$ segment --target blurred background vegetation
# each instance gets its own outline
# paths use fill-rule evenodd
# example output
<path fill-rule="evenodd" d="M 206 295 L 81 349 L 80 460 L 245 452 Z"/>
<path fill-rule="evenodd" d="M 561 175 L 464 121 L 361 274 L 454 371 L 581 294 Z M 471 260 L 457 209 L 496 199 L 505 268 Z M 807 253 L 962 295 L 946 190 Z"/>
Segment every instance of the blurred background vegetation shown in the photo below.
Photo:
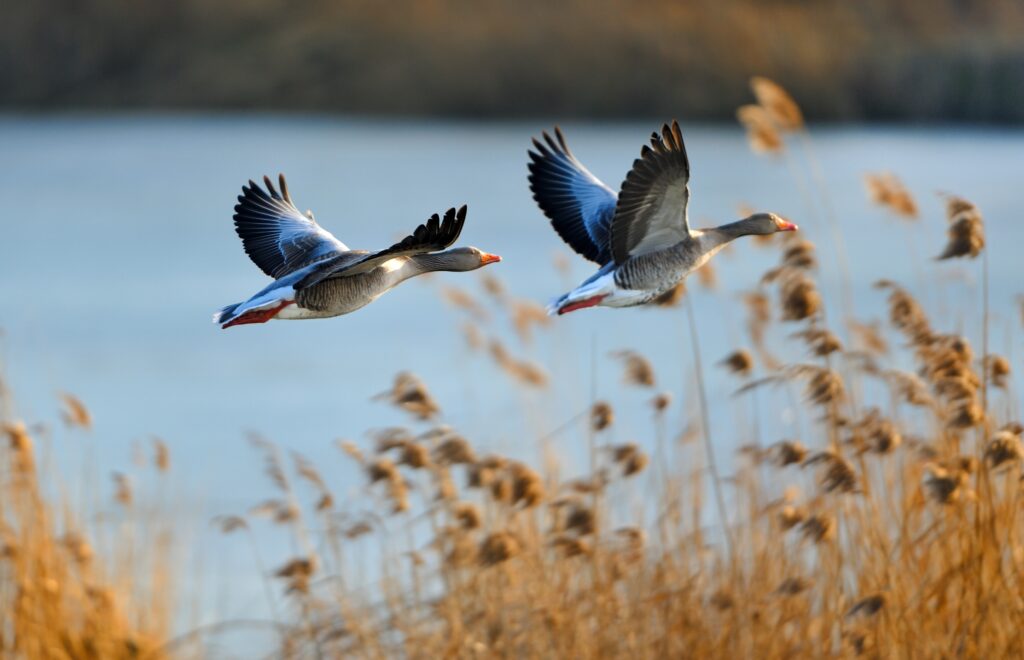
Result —
<path fill-rule="evenodd" d="M 544 116 L 603 118 L 683 116 L 688 119 L 727 119 L 746 99 L 746 79 L 755 73 L 784 81 L 812 119 L 1007 122 L 1024 121 L 1024 4 L 1018 0 L 699 0 L 684 2 L 660 0 L 433 0 L 382 2 L 371 0 L 246 0 L 151 2 L 116 0 L 38 0 L 7 5 L 0 23 L 0 110 L 258 110 L 439 117 L 511 117 Z"/>

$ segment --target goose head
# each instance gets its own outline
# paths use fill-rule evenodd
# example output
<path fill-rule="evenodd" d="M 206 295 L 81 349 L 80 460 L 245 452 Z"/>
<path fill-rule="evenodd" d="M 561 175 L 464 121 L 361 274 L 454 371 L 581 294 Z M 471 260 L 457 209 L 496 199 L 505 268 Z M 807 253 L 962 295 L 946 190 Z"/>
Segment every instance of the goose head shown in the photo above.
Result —
<path fill-rule="evenodd" d="M 428 264 L 431 270 L 442 270 L 463 272 L 475 270 L 489 264 L 500 262 L 501 256 L 485 252 L 475 247 L 459 247 L 440 253 L 425 255 L 420 258 Z"/>
<path fill-rule="evenodd" d="M 757 213 L 748 217 L 741 221 L 746 234 L 764 235 L 771 234 L 778 232 L 795 231 L 798 229 L 797 225 L 786 220 L 780 216 L 773 213 Z"/>

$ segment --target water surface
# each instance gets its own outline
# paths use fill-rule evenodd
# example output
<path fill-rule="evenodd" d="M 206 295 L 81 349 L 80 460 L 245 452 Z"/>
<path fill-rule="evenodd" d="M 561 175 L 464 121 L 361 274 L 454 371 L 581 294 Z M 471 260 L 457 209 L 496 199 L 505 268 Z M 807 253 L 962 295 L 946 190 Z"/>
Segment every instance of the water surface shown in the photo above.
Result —
<path fill-rule="evenodd" d="M 465 318 L 440 301 L 441 286 L 461 286 L 485 301 L 479 274 L 444 274 L 404 285 L 355 315 L 324 321 L 272 323 L 223 331 L 210 323 L 211 312 L 261 289 L 267 279 L 246 259 L 230 219 L 240 185 L 250 178 L 285 171 L 295 202 L 351 247 L 373 249 L 390 243 L 433 213 L 467 202 L 470 214 L 460 242 L 503 255 L 504 262 L 487 270 L 502 279 L 513 296 L 543 302 L 589 274 L 591 265 L 567 251 L 534 205 L 526 183 L 526 148 L 545 123 L 488 124 L 400 123 L 318 118 L 175 117 L 0 118 L 0 223 L 0 326 L 4 330 L 3 363 L 22 417 L 54 428 L 52 451 L 73 485 L 84 470 L 74 459 L 87 454 L 95 467 L 90 487 L 68 486 L 68 496 L 109 504 L 108 471 L 134 471 L 141 489 L 157 477 L 132 465 L 133 447 L 159 435 L 172 447 L 174 505 L 202 551 L 185 570 L 216 596 L 202 603 L 200 619 L 265 615 L 260 581 L 244 543 L 212 535 L 205 521 L 214 514 L 242 512 L 274 493 L 245 434 L 252 430 L 313 459 L 345 500 L 363 493 L 363 481 L 332 441 L 347 437 L 368 446 L 365 430 L 409 421 L 372 398 L 402 369 L 423 376 L 444 409 L 443 418 L 485 449 L 536 460 L 539 438 L 585 408 L 593 396 L 612 399 L 620 412 L 614 438 L 650 444 L 652 429 L 647 402 L 653 393 L 626 388 L 609 351 L 631 346 L 653 359 L 661 389 L 676 395 L 670 422 L 676 432 L 696 413 L 689 339 L 682 310 L 589 310 L 561 318 L 531 347 L 517 342 L 496 307 L 490 325 L 516 355 L 529 355 L 553 375 L 545 391 L 523 391 L 467 346 L 460 330 Z M 945 330 L 977 329 L 978 263 L 936 264 L 946 229 L 938 191 L 954 192 L 977 202 L 985 215 L 990 245 L 995 350 L 1020 352 L 1013 298 L 1020 290 L 1020 173 L 1024 167 L 1024 131 L 959 129 L 815 128 L 815 146 L 850 257 L 856 312 L 864 318 L 881 318 L 883 296 L 869 285 L 882 276 L 915 286 Z M 697 226 L 736 220 L 739 202 L 787 215 L 818 245 L 823 286 L 833 318 L 839 319 L 837 254 L 821 210 L 791 175 L 800 160 L 776 161 L 751 155 L 739 127 L 683 126 L 693 168 L 691 217 Z M 750 432 L 730 395 L 737 384 L 713 364 L 745 339 L 738 293 L 753 287 L 776 254 L 743 241 L 717 259 L 718 292 L 693 292 L 712 410 L 712 429 L 723 463 Z M 575 152 L 595 174 L 616 188 L 656 121 L 627 124 L 568 124 L 563 127 Z M 863 188 L 862 174 L 883 169 L 899 173 L 920 202 L 923 218 L 912 228 L 870 205 Z M 96 417 L 88 437 L 65 432 L 58 423 L 56 392 L 74 392 Z M 761 419 L 766 441 L 803 432 L 782 400 L 767 397 Z M 581 429 L 571 427 L 551 441 L 570 474 L 583 468 Z M 268 561 L 279 564 L 292 552 L 283 540 L 260 527 Z M 568 277 L 553 266 L 558 254 L 568 258 Z"/>

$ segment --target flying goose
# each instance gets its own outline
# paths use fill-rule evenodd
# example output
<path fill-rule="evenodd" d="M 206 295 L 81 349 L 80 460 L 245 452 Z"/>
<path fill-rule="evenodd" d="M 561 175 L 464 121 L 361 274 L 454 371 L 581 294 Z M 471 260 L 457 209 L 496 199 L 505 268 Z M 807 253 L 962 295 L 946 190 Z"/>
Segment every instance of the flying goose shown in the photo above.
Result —
<path fill-rule="evenodd" d="M 246 301 L 224 307 L 212 319 L 224 328 L 245 324 L 263 323 L 273 319 L 297 319 L 326 318 L 350 313 L 368 304 L 384 293 L 407 279 L 432 271 L 470 271 L 501 260 L 499 256 L 484 252 L 474 247 L 463 247 L 447 250 L 458 238 L 465 222 L 467 207 L 449 209 L 442 218 L 435 214 L 408 236 L 390 247 L 378 251 L 352 250 L 317 224 L 311 212 L 300 213 L 291 200 L 284 175 L 279 175 L 280 193 L 268 177 L 264 176 L 265 190 L 251 180 L 244 187 L 235 207 L 234 224 L 246 252 L 257 266 L 274 281 Z"/>
<path fill-rule="evenodd" d="M 554 138 L 545 131 L 542 142 L 534 138 L 534 149 L 529 151 L 529 182 L 534 198 L 561 238 L 576 252 L 599 265 L 600 269 L 573 290 L 557 298 L 547 307 L 550 314 L 562 314 L 592 306 L 625 307 L 649 303 L 701 266 L 728 243 L 741 236 L 797 230 L 797 226 L 772 213 L 758 213 L 736 222 L 709 229 L 691 229 L 688 221 L 689 163 L 678 122 L 663 125 L 661 134 L 652 133 L 650 146 L 645 145 L 626 177 L 618 195 L 583 166 L 570 151 L 561 130 L 556 127 Z"/>

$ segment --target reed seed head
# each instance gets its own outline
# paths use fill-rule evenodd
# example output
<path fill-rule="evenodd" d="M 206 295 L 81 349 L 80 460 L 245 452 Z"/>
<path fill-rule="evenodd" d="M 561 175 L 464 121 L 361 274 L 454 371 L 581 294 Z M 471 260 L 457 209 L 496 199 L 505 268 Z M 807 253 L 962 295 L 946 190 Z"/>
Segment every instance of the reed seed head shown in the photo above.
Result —
<path fill-rule="evenodd" d="M 301 557 L 292 559 L 281 567 L 274 573 L 275 577 L 281 578 L 285 580 L 287 584 L 287 590 L 290 592 L 305 594 L 309 592 L 309 582 L 317 567 L 317 563 L 314 557 Z"/>
<path fill-rule="evenodd" d="M 596 520 L 593 510 L 578 503 L 569 508 L 565 522 L 565 530 L 573 532 L 578 535 L 583 536 L 594 533 L 596 526 Z"/>
<path fill-rule="evenodd" d="M 527 508 L 535 506 L 543 499 L 544 495 L 543 483 L 540 476 L 536 471 L 521 463 L 511 463 L 508 468 L 512 486 L 512 504 L 521 504 Z"/>
<path fill-rule="evenodd" d="M 809 328 L 794 335 L 802 338 L 815 355 L 823 357 L 842 350 L 843 346 L 838 337 L 828 330 L 823 328 Z"/>
<path fill-rule="evenodd" d="M 803 462 L 807 456 L 808 450 L 798 441 L 783 440 L 775 444 L 770 450 L 774 461 L 777 466 L 782 467 L 793 464 L 798 464 Z"/>
<path fill-rule="evenodd" d="M 408 442 L 402 448 L 399 464 L 407 466 L 414 469 L 421 469 L 430 466 L 430 458 L 428 448 L 422 445 L 414 442 Z"/>
<path fill-rule="evenodd" d="M 479 561 L 481 565 L 487 567 L 502 563 L 518 555 L 522 549 L 521 544 L 517 538 L 509 532 L 502 531 L 488 535 L 481 544 L 479 550 Z"/>
<path fill-rule="evenodd" d="M 322 492 L 326 492 L 328 490 L 325 482 L 312 463 L 308 459 L 293 451 L 292 455 L 297 474 Z"/>
<path fill-rule="evenodd" d="M 456 568 L 467 567 L 478 560 L 478 545 L 469 534 L 462 533 L 460 534 L 449 534 L 444 540 L 444 545 L 447 549 L 445 556 L 445 562 L 448 566 Z"/>
<path fill-rule="evenodd" d="M 1004 390 L 1008 387 L 1011 370 L 1009 362 L 1006 358 L 998 355 L 990 355 L 986 357 L 986 372 L 990 382 L 993 386 Z"/>
<path fill-rule="evenodd" d="M 735 598 L 730 591 L 723 589 L 719 589 L 714 592 L 709 599 L 709 604 L 716 609 L 720 611 L 725 611 L 733 608 L 736 603 Z"/>
<path fill-rule="evenodd" d="M 548 377 L 545 371 L 538 365 L 528 361 L 517 359 L 511 356 L 502 344 L 496 340 L 492 340 L 490 348 L 491 354 L 497 364 L 508 374 L 523 384 L 539 388 L 547 385 Z"/>
<path fill-rule="evenodd" d="M 490 482 L 490 490 L 492 498 L 497 502 L 509 505 L 513 504 L 513 485 L 511 480 L 507 474 L 501 474 Z"/>
<path fill-rule="evenodd" d="M 363 453 L 355 443 L 345 440 L 339 440 L 335 442 L 337 447 L 351 458 L 359 463 L 363 463 L 365 460 Z"/>
<path fill-rule="evenodd" d="M 753 369 L 753 358 L 749 351 L 741 348 L 734 351 L 721 360 L 719 364 L 733 373 L 743 377 L 749 376 Z"/>
<path fill-rule="evenodd" d="M 4 426 L 3 431 L 7 434 L 10 448 L 14 456 L 15 468 L 23 475 L 31 474 L 34 469 L 34 447 L 32 439 L 24 423 L 19 420 Z"/>
<path fill-rule="evenodd" d="M 944 250 L 937 258 L 941 260 L 959 257 L 978 257 L 985 245 L 984 227 L 980 211 L 972 203 L 962 198 L 951 196 L 947 196 L 947 217 L 950 224 L 947 231 L 948 242 Z"/>
<path fill-rule="evenodd" d="M 229 534 L 235 531 L 249 528 L 247 522 L 241 516 L 233 515 L 219 516 L 213 519 L 213 524 L 224 534 Z"/>
<path fill-rule="evenodd" d="M 836 526 L 834 519 L 827 515 L 823 514 L 817 514 L 807 517 L 800 525 L 800 530 L 805 538 L 816 543 L 822 543 L 834 539 Z"/>
<path fill-rule="evenodd" d="M 782 310 L 782 319 L 786 321 L 797 321 L 809 318 L 815 315 L 821 307 L 821 297 L 813 281 L 801 273 L 793 273 L 784 279 L 780 288 L 780 303 Z"/>
<path fill-rule="evenodd" d="M 396 376 L 390 391 L 381 394 L 374 398 L 386 398 L 394 405 L 421 420 L 430 420 L 440 412 L 440 408 L 422 381 L 415 375 L 409 372 L 400 372 Z"/>
<path fill-rule="evenodd" d="M 783 131 L 796 131 L 804 128 L 804 118 L 798 105 L 790 94 L 781 86 L 768 78 L 760 76 L 750 78 L 750 87 L 758 103 L 767 113 L 778 128 Z"/>
<path fill-rule="evenodd" d="M 934 401 L 928 391 L 927 385 L 915 374 L 893 370 L 884 372 L 885 377 L 893 391 L 900 400 L 913 406 L 925 407 L 934 405 Z"/>
<path fill-rule="evenodd" d="M 482 514 L 480 509 L 477 505 L 470 502 L 458 502 L 453 509 L 453 515 L 463 529 L 472 530 L 479 528 L 482 524 Z"/>
<path fill-rule="evenodd" d="M 866 597 L 857 602 L 846 614 L 847 618 L 859 615 L 866 617 L 871 617 L 875 615 L 884 608 L 886 602 L 886 598 L 884 594 L 875 594 Z"/>
<path fill-rule="evenodd" d="M 967 481 L 968 473 L 956 468 L 948 469 L 936 464 L 931 464 L 926 467 L 924 486 L 929 496 L 938 503 L 946 505 L 952 504 L 960 500 L 963 495 Z"/>
<path fill-rule="evenodd" d="M 550 326 L 552 319 L 547 314 L 544 307 L 530 300 L 516 300 L 511 305 L 511 312 L 513 328 L 523 342 L 528 343 L 532 340 L 532 330 L 535 326 L 540 327 Z"/>
<path fill-rule="evenodd" d="M 888 280 L 880 280 L 875 284 L 876 288 L 889 290 L 888 304 L 891 324 L 903 333 L 908 340 L 915 345 L 923 345 L 930 342 L 932 334 L 929 321 L 923 309 L 912 295 L 904 288 Z"/>
<path fill-rule="evenodd" d="M 972 400 L 963 400 L 954 401 L 946 412 L 947 427 L 954 429 L 966 429 L 974 427 L 980 424 L 984 419 L 984 411 L 979 404 Z"/>
<path fill-rule="evenodd" d="M 440 292 L 444 301 L 450 305 L 460 310 L 465 312 L 470 316 L 479 321 L 487 321 L 489 318 L 487 311 L 475 298 L 466 291 L 462 289 L 453 287 L 443 287 Z"/>
<path fill-rule="evenodd" d="M 410 507 L 408 496 L 408 486 L 404 479 L 399 478 L 389 483 L 389 494 L 392 504 L 392 513 L 398 514 L 407 511 Z"/>
<path fill-rule="evenodd" d="M 804 465 L 808 466 L 820 463 L 824 464 L 825 468 L 821 475 L 820 483 L 826 492 L 853 493 L 859 492 L 857 476 L 851 464 L 845 459 L 831 450 L 827 450 L 818 453 L 807 459 Z"/>
<path fill-rule="evenodd" d="M 433 457 L 434 461 L 441 465 L 470 464 L 476 460 L 474 451 L 466 439 L 458 435 L 449 434 L 449 436 L 433 449 Z"/>
<path fill-rule="evenodd" d="M 397 467 L 390 459 L 381 457 L 366 465 L 366 472 L 371 484 L 381 481 L 389 482 L 394 481 L 400 478 Z"/>
<path fill-rule="evenodd" d="M 805 392 L 808 400 L 818 405 L 825 406 L 843 401 L 845 397 L 845 387 L 841 378 L 836 372 L 830 369 L 805 365 L 798 370 L 809 376 Z"/>
<path fill-rule="evenodd" d="M 367 521 L 360 521 L 348 527 L 343 532 L 344 537 L 350 540 L 353 540 L 365 535 L 372 533 L 373 529 L 372 525 Z"/>
<path fill-rule="evenodd" d="M 624 462 L 623 467 L 623 476 L 628 477 L 637 474 L 645 469 L 649 462 L 649 458 L 648 455 L 642 452 L 637 452 Z"/>
<path fill-rule="evenodd" d="M 968 475 L 975 473 L 977 471 L 979 463 L 976 457 L 968 455 L 962 455 L 955 458 L 952 462 L 953 469 L 958 470 Z"/>
<path fill-rule="evenodd" d="M 817 261 L 815 255 L 815 248 L 814 244 L 807 240 L 791 241 L 785 248 L 782 258 L 782 265 L 789 268 L 801 270 L 812 270 L 817 267 Z"/>
<path fill-rule="evenodd" d="M 769 112 L 760 106 L 751 104 L 742 106 L 737 110 L 736 117 L 746 130 L 748 142 L 752 150 L 756 153 L 778 154 L 784 150 L 784 143 Z"/>
<path fill-rule="evenodd" d="M 880 411 L 876 408 L 871 408 L 863 418 L 854 425 L 854 442 L 861 451 L 865 450 L 880 454 L 889 454 L 902 444 L 902 437 L 895 424 L 881 416 Z"/>
<path fill-rule="evenodd" d="M 623 362 L 624 370 L 624 382 L 628 384 L 643 387 L 653 387 L 655 384 L 655 376 L 653 368 L 649 360 L 637 352 L 630 350 L 621 350 L 611 353 L 612 357 L 619 359 Z"/>
<path fill-rule="evenodd" d="M 483 488 L 488 486 L 494 479 L 494 470 L 479 464 L 470 464 L 467 470 L 466 488 Z"/>
<path fill-rule="evenodd" d="M 984 452 L 984 456 L 993 467 L 997 467 L 1006 463 L 1020 461 L 1024 454 L 1019 436 L 1008 431 L 998 431 L 988 443 Z"/>
<path fill-rule="evenodd" d="M 133 491 L 130 479 L 127 475 L 118 472 L 114 472 L 112 476 L 115 486 L 115 500 L 123 506 L 130 507 L 133 501 Z"/>
<path fill-rule="evenodd" d="M 798 576 L 787 578 L 781 582 L 775 591 L 778 595 L 789 596 L 797 595 L 809 589 L 813 585 L 810 581 L 804 578 Z"/>
<path fill-rule="evenodd" d="M 569 536 L 561 535 L 554 538 L 551 542 L 552 546 L 559 550 L 564 558 L 569 558 L 584 555 L 589 555 L 591 551 L 591 546 L 585 539 Z"/>
<path fill-rule="evenodd" d="M 80 399 L 68 393 L 62 393 L 60 397 L 64 405 L 64 409 L 61 413 L 65 423 L 70 427 L 79 427 L 88 430 L 92 428 L 92 416 Z"/>
<path fill-rule="evenodd" d="M 610 404 L 604 401 L 595 403 L 592 407 L 590 414 L 591 426 L 594 431 L 602 431 L 608 428 L 614 422 L 614 413 Z"/>
<path fill-rule="evenodd" d="M 634 443 L 627 443 L 620 445 L 616 445 L 609 448 L 616 463 L 624 463 L 634 456 L 639 452 L 638 446 Z"/>
<path fill-rule="evenodd" d="M 912 196 L 898 177 L 891 173 L 865 174 L 865 182 L 869 197 L 875 203 L 886 208 L 901 218 L 912 220 L 918 218 L 918 207 Z"/>
<path fill-rule="evenodd" d="M 486 293 L 499 302 L 503 302 L 505 295 L 505 288 L 503 284 L 499 279 L 488 272 L 481 274 L 481 283 Z"/>
<path fill-rule="evenodd" d="M 485 346 L 485 338 L 477 325 L 469 320 L 462 325 L 463 337 L 468 348 L 473 351 L 479 351 Z"/>
<path fill-rule="evenodd" d="M 626 544 L 626 549 L 632 551 L 638 551 L 642 549 L 646 543 L 647 537 L 643 529 L 636 527 L 623 527 L 615 530 L 614 534 Z"/>
<path fill-rule="evenodd" d="M 878 322 L 866 323 L 861 323 L 855 320 L 849 320 L 848 325 L 858 344 L 866 351 L 876 356 L 881 356 L 889 353 L 889 346 L 880 329 Z"/>
<path fill-rule="evenodd" d="M 77 532 L 68 532 L 60 539 L 60 543 L 69 554 L 78 566 L 82 567 L 88 565 L 94 556 L 93 549 L 84 536 Z"/>
<path fill-rule="evenodd" d="M 154 466 L 161 472 L 167 472 L 170 468 L 170 454 L 169 449 L 164 441 L 159 438 L 153 438 L 154 454 Z"/>

